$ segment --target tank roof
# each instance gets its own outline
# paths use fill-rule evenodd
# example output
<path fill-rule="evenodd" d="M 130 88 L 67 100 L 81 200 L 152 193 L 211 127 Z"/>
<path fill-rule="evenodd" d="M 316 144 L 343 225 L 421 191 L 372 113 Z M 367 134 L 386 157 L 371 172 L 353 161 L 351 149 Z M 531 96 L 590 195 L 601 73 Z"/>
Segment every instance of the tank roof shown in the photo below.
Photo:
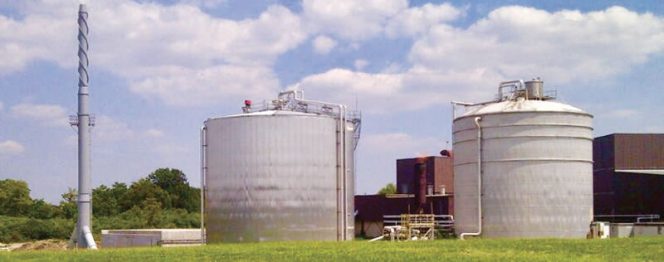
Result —
<path fill-rule="evenodd" d="M 262 111 L 247 113 L 243 113 L 211 118 L 209 119 L 219 119 L 239 117 L 265 116 L 311 116 L 318 117 L 316 116 L 331 117 L 327 115 L 300 112 L 287 110 L 266 110 Z"/>
<path fill-rule="evenodd" d="M 518 100 L 509 100 L 488 104 L 481 106 L 467 108 L 467 111 L 457 118 L 459 118 L 476 115 L 480 115 L 504 113 L 527 112 L 560 112 L 584 114 L 588 114 L 588 113 L 580 109 L 570 105 L 553 101 L 549 101 L 517 99 Z"/>

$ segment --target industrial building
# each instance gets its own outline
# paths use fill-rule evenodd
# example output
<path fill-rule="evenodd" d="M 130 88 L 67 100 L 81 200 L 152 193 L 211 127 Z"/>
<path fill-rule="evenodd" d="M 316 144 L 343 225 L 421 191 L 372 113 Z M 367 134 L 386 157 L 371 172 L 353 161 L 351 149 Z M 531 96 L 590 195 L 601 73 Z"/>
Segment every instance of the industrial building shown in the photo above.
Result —
<path fill-rule="evenodd" d="M 467 103 L 453 102 L 454 196 L 455 233 L 462 238 L 469 236 L 493 237 L 572 238 L 582 238 L 586 236 L 590 224 L 593 220 L 592 153 L 592 115 L 572 106 L 554 101 L 553 94 L 544 93 L 542 80 L 536 79 L 526 82 L 519 80 L 499 83 L 497 100 L 481 103 Z M 462 113 L 455 109 L 462 105 Z"/>
<path fill-rule="evenodd" d="M 453 183 L 453 170 L 451 153 L 447 150 L 443 150 L 444 157 L 436 156 L 424 157 L 424 163 L 426 166 L 426 195 L 443 195 L 454 192 Z M 410 158 L 406 159 L 398 159 L 396 162 L 396 167 L 397 171 L 396 176 L 396 181 L 397 193 L 402 194 L 415 194 L 419 187 L 417 173 L 415 168 L 418 158 Z"/>
<path fill-rule="evenodd" d="M 659 217 L 664 217 L 664 134 L 612 134 L 595 138 L 593 145 L 593 154 L 594 162 L 593 169 L 594 207 L 596 220 L 618 222 L 628 222 L 647 221 Z"/>
<path fill-rule="evenodd" d="M 377 195 L 355 195 L 355 206 L 356 210 L 355 223 L 355 234 L 360 236 L 373 238 L 382 235 L 384 226 L 397 224 L 398 216 L 404 214 L 423 213 L 436 215 L 436 219 L 440 227 L 449 226 L 447 229 L 451 231 L 451 225 L 453 221 L 453 184 L 454 177 L 452 167 L 452 154 L 445 150 L 444 156 L 431 156 L 419 158 L 398 159 L 396 162 L 397 194 Z"/>
<path fill-rule="evenodd" d="M 255 106 L 249 101 L 245 101 L 243 113 L 206 120 L 202 130 L 201 143 L 204 197 L 204 223 L 207 242 L 243 242 L 305 240 L 352 240 L 354 235 L 354 152 L 359 139 L 360 125 L 359 114 L 346 110 L 347 106 L 303 99 L 302 91 L 287 91 L 279 94 L 277 99 Z"/>

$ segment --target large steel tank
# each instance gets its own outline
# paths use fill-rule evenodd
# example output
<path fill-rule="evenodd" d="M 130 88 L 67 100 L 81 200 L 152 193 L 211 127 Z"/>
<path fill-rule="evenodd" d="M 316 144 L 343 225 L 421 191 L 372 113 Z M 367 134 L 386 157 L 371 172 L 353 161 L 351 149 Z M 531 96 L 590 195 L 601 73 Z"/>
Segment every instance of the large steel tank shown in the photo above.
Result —
<path fill-rule="evenodd" d="M 353 201 L 354 189 L 354 151 L 358 136 L 359 118 L 348 118 L 342 107 L 327 106 L 321 102 L 310 103 L 302 107 L 306 100 L 301 99 L 301 93 L 289 93 L 300 96 L 282 97 L 268 106 L 258 110 L 250 108 L 241 114 L 209 119 L 205 122 L 203 138 L 204 143 L 205 225 L 208 242 L 241 242 L 307 240 L 352 240 L 354 231 Z"/>
<path fill-rule="evenodd" d="M 457 235 L 479 235 L 483 237 L 542 237 L 581 238 L 585 236 L 593 219 L 592 152 L 592 115 L 572 106 L 557 102 L 539 92 L 540 96 L 529 96 L 528 82 L 513 81 L 501 83 L 500 99 L 494 102 L 475 104 L 464 104 L 467 111 L 454 117 L 453 124 L 454 171 L 455 177 L 454 183 L 455 229 Z M 512 88 L 507 95 L 503 91 L 505 87 Z"/>

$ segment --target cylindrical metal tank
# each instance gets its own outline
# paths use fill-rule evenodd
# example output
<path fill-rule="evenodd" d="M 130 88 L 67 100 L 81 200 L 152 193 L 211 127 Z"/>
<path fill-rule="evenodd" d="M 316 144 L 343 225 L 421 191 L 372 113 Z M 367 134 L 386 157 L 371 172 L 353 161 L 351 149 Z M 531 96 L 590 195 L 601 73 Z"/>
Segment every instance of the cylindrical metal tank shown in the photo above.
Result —
<path fill-rule="evenodd" d="M 344 125 L 346 135 L 345 152 L 340 152 L 339 118 L 327 115 L 281 110 L 269 110 L 210 119 L 205 122 L 204 142 L 205 184 L 205 223 L 208 242 L 241 242 L 307 240 L 352 240 L 354 229 L 353 203 L 354 187 L 354 149 L 353 136 L 356 126 L 349 122 Z M 339 175 L 341 166 L 345 166 L 345 178 Z"/>
<path fill-rule="evenodd" d="M 543 81 L 542 81 L 538 79 L 533 79 L 533 80 L 525 82 L 525 86 L 527 94 L 527 96 L 531 99 L 540 99 L 544 97 L 543 90 Z"/>
<path fill-rule="evenodd" d="M 592 115 L 572 106 L 552 101 L 530 100 L 519 97 L 513 99 L 481 104 L 454 118 L 453 125 L 454 170 L 454 184 L 455 230 L 457 235 L 464 233 L 477 233 L 481 226 L 481 237 L 546 237 L 581 238 L 585 236 L 593 217 L 592 150 Z M 477 200 L 481 192 L 481 205 Z M 478 222 L 478 214 L 483 217 Z"/>

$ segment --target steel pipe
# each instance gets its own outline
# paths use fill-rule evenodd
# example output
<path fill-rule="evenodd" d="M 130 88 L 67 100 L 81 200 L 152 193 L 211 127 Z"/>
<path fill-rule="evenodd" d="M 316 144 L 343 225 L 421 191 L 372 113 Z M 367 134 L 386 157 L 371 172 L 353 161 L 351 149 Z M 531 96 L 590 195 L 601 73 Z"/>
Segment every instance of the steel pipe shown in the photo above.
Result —
<path fill-rule="evenodd" d="M 460 239 L 465 241 L 465 236 L 480 236 L 482 232 L 482 132 L 480 122 L 482 118 L 480 117 L 475 117 L 474 121 L 477 128 L 477 145 L 478 149 L 477 158 L 477 168 L 478 170 L 477 175 L 478 183 L 477 181 L 478 199 L 478 232 L 464 233 L 460 234 Z"/>

